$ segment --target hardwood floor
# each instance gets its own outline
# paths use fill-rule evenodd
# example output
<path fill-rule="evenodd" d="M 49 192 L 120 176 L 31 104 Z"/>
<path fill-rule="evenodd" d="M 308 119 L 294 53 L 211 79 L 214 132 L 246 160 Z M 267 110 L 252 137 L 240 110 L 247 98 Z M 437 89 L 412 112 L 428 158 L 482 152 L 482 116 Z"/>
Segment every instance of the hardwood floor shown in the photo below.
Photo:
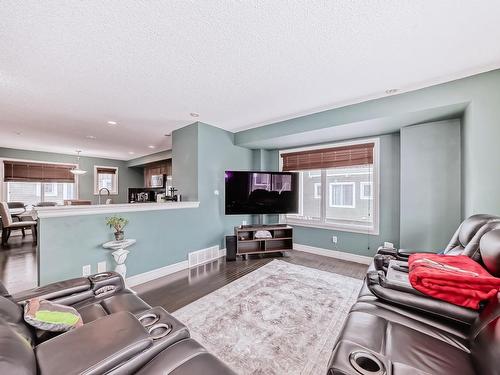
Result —
<path fill-rule="evenodd" d="M 224 258 L 206 264 L 199 267 L 181 271 L 140 285 L 133 288 L 146 302 L 153 306 L 161 306 L 170 312 L 174 311 L 255 270 L 275 259 L 279 259 L 292 263 L 356 278 L 363 279 L 366 274 L 367 266 L 355 263 L 293 250 L 287 257 L 265 257 L 261 258 L 257 256 L 244 260 L 238 260 L 234 262 L 225 262 Z"/>
<path fill-rule="evenodd" d="M 3 283 L 10 293 L 14 293 L 33 288 L 37 286 L 37 272 L 36 247 L 33 243 L 31 234 L 27 234 L 24 238 L 19 234 L 12 234 L 6 246 L 0 246 L 0 281 Z"/>

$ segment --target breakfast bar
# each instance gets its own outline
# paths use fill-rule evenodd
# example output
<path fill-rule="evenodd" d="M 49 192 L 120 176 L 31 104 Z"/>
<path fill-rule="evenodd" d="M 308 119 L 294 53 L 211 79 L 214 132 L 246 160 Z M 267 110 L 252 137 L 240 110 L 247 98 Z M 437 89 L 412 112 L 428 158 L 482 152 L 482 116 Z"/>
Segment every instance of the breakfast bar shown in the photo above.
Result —
<path fill-rule="evenodd" d="M 184 202 L 148 203 L 42 207 L 36 208 L 39 230 L 38 253 L 38 284 L 41 285 L 69 278 L 79 277 L 86 273 L 115 269 L 115 261 L 110 251 L 101 245 L 115 239 L 113 231 L 105 224 L 108 217 L 115 216 L 122 218 L 128 223 L 124 229 L 125 238 L 132 238 L 136 240 L 127 259 L 127 276 L 132 276 L 186 261 L 189 249 L 181 243 L 182 238 L 190 237 L 188 221 L 194 223 L 200 215 L 199 210 L 200 203 L 196 201 Z"/>

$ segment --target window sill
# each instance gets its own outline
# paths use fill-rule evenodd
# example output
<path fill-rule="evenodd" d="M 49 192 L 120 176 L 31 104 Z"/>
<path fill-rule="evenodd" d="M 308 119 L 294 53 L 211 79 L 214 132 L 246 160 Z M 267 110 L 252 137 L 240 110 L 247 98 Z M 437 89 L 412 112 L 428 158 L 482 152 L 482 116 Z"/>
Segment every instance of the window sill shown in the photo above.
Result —
<path fill-rule="evenodd" d="M 356 226 L 348 226 L 336 224 L 329 224 L 317 222 L 318 223 L 295 220 L 288 219 L 283 222 L 292 226 L 297 226 L 313 228 L 333 230 L 339 231 L 356 233 L 370 235 L 379 235 L 379 231 L 378 229 L 358 227 Z"/>

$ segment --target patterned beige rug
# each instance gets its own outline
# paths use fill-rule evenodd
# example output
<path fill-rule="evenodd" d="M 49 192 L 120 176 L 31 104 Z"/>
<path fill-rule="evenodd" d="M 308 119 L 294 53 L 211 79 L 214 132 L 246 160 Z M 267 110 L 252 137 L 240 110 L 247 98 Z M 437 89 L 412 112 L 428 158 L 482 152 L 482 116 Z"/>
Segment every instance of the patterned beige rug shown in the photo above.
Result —
<path fill-rule="evenodd" d="M 279 260 L 274 260 L 259 269 L 176 311 L 173 315 L 188 326 L 192 336 L 231 367 L 239 374 L 289 374 L 326 374 L 326 368 L 334 344 L 349 310 L 355 301 L 362 284 L 360 280 L 310 268 L 292 264 Z"/>

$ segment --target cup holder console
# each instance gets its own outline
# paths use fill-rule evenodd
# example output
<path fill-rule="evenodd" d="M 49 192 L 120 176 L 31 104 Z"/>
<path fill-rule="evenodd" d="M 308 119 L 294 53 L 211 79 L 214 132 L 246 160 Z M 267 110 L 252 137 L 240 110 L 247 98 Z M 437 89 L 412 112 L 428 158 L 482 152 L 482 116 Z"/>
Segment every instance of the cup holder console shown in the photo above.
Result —
<path fill-rule="evenodd" d="M 164 323 L 153 324 L 149 329 L 148 332 L 153 340 L 158 340 L 163 338 L 169 334 L 173 328 L 169 325 Z"/>
<path fill-rule="evenodd" d="M 139 322 L 146 328 L 151 326 L 159 321 L 160 317 L 161 316 L 152 313 L 148 313 L 143 315 L 138 318 Z"/>
<path fill-rule="evenodd" d="M 351 366 L 358 372 L 363 375 L 386 375 L 385 367 L 381 361 L 376 357 L 370 353 L 363 351 L 356 351 L 350 354 L 349 359 Z"/>

